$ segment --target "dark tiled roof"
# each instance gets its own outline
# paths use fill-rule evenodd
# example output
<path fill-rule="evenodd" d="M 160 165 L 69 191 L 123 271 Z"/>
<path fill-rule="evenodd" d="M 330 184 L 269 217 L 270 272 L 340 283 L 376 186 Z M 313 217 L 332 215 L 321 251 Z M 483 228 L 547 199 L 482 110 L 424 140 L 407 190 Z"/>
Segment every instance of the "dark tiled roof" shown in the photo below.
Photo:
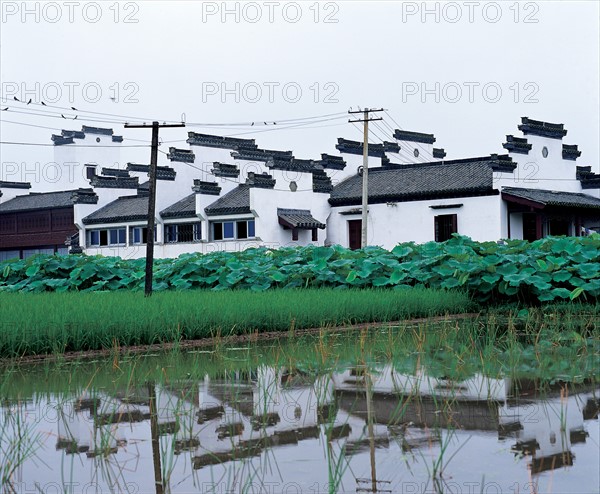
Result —
<path fill-rule="evenodd" d="M 431 144 L 435 143 L 436 139 L 433 134 L 429 134 L 410 131 L 398 129 L 396 129 L 393 136 L 396 139 L 402 141 L 406 141 L 422 143 Z"/>
<path fill-rule="evenodd" d="M 124 170 L 112 168 L 104 168 L 104 166 L 101 170 L 101 174 L 105 176 L 120 177 L 130 177 L 129 172 L 128 170 Z"/>
<path fill-rule="evenodd" d="M 313 180 L 313 191 L 319 193 L 328 193 L 332 191 L 333 187 L 331 179 L 324 171 L 314 171 L 312 176 Z"/>
<path fill-rule="evenodd" d="M 62 191 L 43 193 L 31 193 L 23 196 L 19 196 L 0 204 L 0 213 L 48 209 L 69 207 L 76 203 L 82 203 L 95 204 L 98 199 L 97 195 L 90 189 L 75 189 L 77 190 Z"/>
<path fill-rule="evenodd" d="M 82 132 L 92 134 L 109 135 L 113 136 L 113 129 L 87 126 L 83 125 L 82 128 Z"/>
<path fill-rule="evenodd" d="M 321 154 L 321 160 L 317 162 L 324 168 L 329 169 L 344 170 L 346 163 L 343 158 L 344 157 L 331 155 L 325 153 Z"/>
<path fill-rule="evenodd" d="M 169 153 L 166 157 L 171 161 L 189 163 L 193 163 L 195 160 L 195 155 L 192 150 L 178 149 L 174 147 L 169 147 Z"/>
<path fill-rule="evenodd" d="M 157 180 L 168 180 L 173 181 L 176 177 L 176 171 L 172 167 L 164 166 L 157 166 L 156 171 L 156 176 Z M 127 163 L 127 170 L 131 172 L 139 172 L 149 174 L 150 166 L 148 165 L 132 163 Z"/>
<path fill-rule="evenodd" d="M 557 139 L 562 139 L 567 134 L 567 130 L 564 129 L 564 124 L 557 124 L 534 120 L 527 117 L 522 117 L 522 124 L 518 126 L 518 129 L 522 131 L 526 135 L 534 135 Z"/>
<path fill-rule="evenodd" d="M 258 174 L 253 172 L 249 172 L 246 181 L 246 185 L 257 188 L 264 188 L 271 189 L 275 187 L 276 181 L 272 176 L 266 173 Z"/>
<path fill-rule="evenodd" d="M 86 134 L 82 131 L 68 130 L 61 130 L 61 135 L 65 137 L 71 137 L 79 139 L 84 139 Z"/>
<path fill-rule="evenodd" d="M 279 158 L 275 158 L 266 162 L 266 166 L 271 169 L 293 171 L 310 173 L 316 170 L 322 170 L 323 168 L 318 162 L 311 160 L 291 158 L 287 158 L 283 159 Z"/>
<path fill-rule="evenodd" d="M 326 225 L 313 218 L 310 210 L 290 209 L 286 209 L 278 208 L 277 211 L 279 223 L 283 226 L 290 228 L 309 229 L 319 228 L 320 229 L 324 229 Z"/>
<path fill-rule="evenodd" d="M 54 134 L 50 137 L 53 142 L 55 146 L 63 145 L 67 144 L 71 144 L 75 141 L 73 141 L 73 136 L 69 136 L 67 137 L 60 135 L 56 135 Z"/>
<path fill-rule="evenodd" d="M 213 169 L 211 170 L 212 174 L 218 177 L 237 177 L 240 175 L 240 171 L 237 165 L 228 164 L 217 162 L 213 162 Z"/>
<path fill-rule="evenodd" d="M 517 198 L 536 203 L 543 207 L 547 206 L 564 207 L 573 207 L 591 209 L 600 209 L 600 199 L 586 194 L 558 191 L 519 188 L 507 187 L 503 187 L 502 192 L 503 198 Z"/>
<path fill-rule="evenodd" d="M 221 187 L 215 182 L 211 182 L 203 181 L 196 179 L 192 188 L 194 192 L 206 195 L 220 195 Z"/>
<path fill-rule="evenodd" d="M 204 147 L 208 147 L 228 149 L 234 150 L 238 148 L 256 148 L 255 139 L 244 139 L 211 135 L 197 133 L 195 132 L 189 132 L 188 135 L 187 143 L 191 145 L 196 145 Z"/>
<path fill-rule="evenodd" d="M 240 185 L 229 192 L 207 207 L 205 209 L 207 216 L 229 215 L 250 213 L 250 196 L 249 191 L 250 187 L 247 185 Z"/>
<path fill-rule="evenodd" d="M 386 152 L 395 153 L 399 153 L 400 151 L 400 147 L 398 143 L 394 142 L 384 141 L 383 143 L 384 151 Z"/>
<path fill-rule="evenodd" d="M 1 181 L 0 179 L 0 189 L 4 188 L 9 189 L 30 189 L 32 185 L 28 182 L 21 182 L 5 181 Z"/>
<path fill-rule="evenodd" d="M 112 142 L 123 142 L 123 136 L 112 135 Z"/>
<path fill-rule="evenodd" d="M 563 144 L 562 149 L 562 155 L 563 159 L 568 160 L 574 161 L 579 157 L 581 156 L 581 151 L 578 150 L 578 145 L 571 145 Z"/>
<path fill-rule="evenodd" d="M 147 181 L 139 185 L 138 190 L 137 192 L 138 196 L 149 195 L 149 181 Z"/>
<path fill-rule="evenodd" d="M 196 194 L 192 194 L 179 201 L 163 210 L 160 214 L 162 218 L 185 218 L 196 217 Z"/>
<path fill-rule="evenodd" d="M 275 159 L 288 160 L 293 158 L 293 151 L 287 151 L 273 150 L 261 149 L 241 148 L 236 151 L 232 152 L 231 155 L 234 159 L 250 160 L 255 161 L 261 161 L 266 162 Z"/>
<path fill-rule="evenodd" d="M 582 189 L 600 189 L 600 174 L 591 171 L 591 166 L 581 167 L 577 166 L 576 178 L 581 182 Z"/>
<path fill-rule="evenodd" d="M 95 175 L 95 176 L 91 178 L 90 183 L 93 187 L 104 188 L 110 188 L 137 189 L 139 186 L 139 181 L 138 177 L 107 177 Z"/>
<path fill-rule="evenodd" d="M 507 135 L 506 137 L 507 141 L 501 145 L 510 152 L 522 154 L 528 154 L 532 147 L 528 142 L 526 138 L 519 138 L 512 135 Z"/>
<path fill-rule="evenodd" d="M 335 147 L 342 153 L 358 155 L 363 155 L 363 142 L 349 140 L 342 138 L 338 138 L 338 143 Z M 368 155 L 372 157 L 381 157 L 385 156 L 384 144 L 375 144 L 369 143 L 368 150 Z"/>
<path fill-rule="evenodd" d="M 85 225 L 107 223 L 112 223 L 147 220 L 148 216 L 148 196 L 126 196 L 119 198 L 87 216 L 82 221 Z"/>
<path fill-rule="evenodd" d="M 369 171 L 369 200 L 370 204 L 377 203 L 422 200 L 431 198 L 452 197 L 493 194 L 493 169 L 489 158 L 484 161 L 459 160 L 448 162 L 436 162 L 423 164 L 405 165 L 387 168 L 374 168 Z M 332 206 L 357 205 L 361 203 L 362 193 L 362 176 L 356 175 L 347 179 L 334 187 L 329 201 Z"/>
<path fill-rule="evenodd" d="M 446 153 L 444 149 L 442 148 L 433 148 L 433 156 L 434 158 L 443 159 L 446 155 Z"/>

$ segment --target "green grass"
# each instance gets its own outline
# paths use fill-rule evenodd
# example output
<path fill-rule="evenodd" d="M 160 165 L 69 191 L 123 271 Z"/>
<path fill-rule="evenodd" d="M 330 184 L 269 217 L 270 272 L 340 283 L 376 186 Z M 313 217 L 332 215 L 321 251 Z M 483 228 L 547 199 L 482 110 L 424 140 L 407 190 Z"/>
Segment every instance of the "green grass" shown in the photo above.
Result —
<path fill-rule="evenodd" d="M 275 290 L 264 292 L 241 290 L 215 292 L 201 291 L 160 292 L 146 299 L 141 292 L 41 293 L 0 293 L 0 358 L 71 351 L 99 350 L 119 346 L 141 345 L 247 333 L 321 327 L 364 322 L 383 322 L 411 318 L 466 312 L 473 309 L 473 304 L 464 292 L 415 288 L 408 290 L 363 289 L 359 290 L 313 289 L 301 290 Z"/>

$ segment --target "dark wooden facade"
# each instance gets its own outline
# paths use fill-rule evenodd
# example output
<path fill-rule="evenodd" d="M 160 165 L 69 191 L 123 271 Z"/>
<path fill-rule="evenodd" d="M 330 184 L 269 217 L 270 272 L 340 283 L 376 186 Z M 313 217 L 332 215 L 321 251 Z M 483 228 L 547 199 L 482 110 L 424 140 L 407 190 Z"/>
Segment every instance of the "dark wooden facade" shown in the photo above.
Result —
<path fill-rule="evenodd" d="M 19 251 L 21 259 L 28 249 L 52 249 L 56 252 L 65 248 L 65 239 L 73 235 L 78 231 L 74 223 L 74 207 L 69 207 L 56 208 L 28 211 L 20 211 L 0 213 L 0 251 Z"/>

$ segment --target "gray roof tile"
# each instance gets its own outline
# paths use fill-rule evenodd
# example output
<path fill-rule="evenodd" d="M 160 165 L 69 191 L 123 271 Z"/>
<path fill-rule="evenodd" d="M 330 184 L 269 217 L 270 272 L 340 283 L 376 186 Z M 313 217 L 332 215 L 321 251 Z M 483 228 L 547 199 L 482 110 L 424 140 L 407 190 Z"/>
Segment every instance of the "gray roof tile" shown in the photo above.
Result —
<path fill-rule="evenodd" d="M 324 229 L 326 225 L 313 218 L 310 210 L 288 209 L 278 208 L 277 211 L 279 223 L 280 224 L 289 228 L 310 229 L 317 228 Z"/>
<path fill-rule="evenodd" d="M 25 195 L 19 196 L 0 204 L 0 213 L 13 212 L 70 207 L 76 203 L 96 203 L 98 198 L 96 194 L 90 189 L 77 189 L 75 190 L 50 192 L 46 193 L 32 193 Z"/>
<path fill-rule="evenodd" d="M 196 194 L 191 194 L 170 206 L 164 209 L 160 214 L 162 218 L 187 218 L 196 217 Z"/>
<path fill-rule="evenodd" d="M 91 224 L 110 223 L 114 223 L 146 220 L 148 212 L 148 196 L 125 196 L 119 198 L 87 216 L 81 221 L 87 225 Z"/>
<path fill-rule="evenodd" d="M 502 188 L 502 196 L 508 196 L 537 203 L 541 206 L 567 207 L 571 207 L 591 209 L 600 209 L 600 199 L 586 194 L 560 191 L 506 187 Z"/>
<path fill-rule="evenodd" d="M 208 216 L 244 214 L 250 213 L 250 196 L 249 191 L 250 187 L 247 185 L 240 185 L 229 192 L 204 209 Z"/>
<path fill-rule="evenodd" d="M 394 133 L 394 138 L 401 141 L 419 142 L 420 143 L 431 144 L 435 143 L 436 139 L 433 134 L 429 134 L 411 131 L 396 129 Z"/>
<path fill-rule="evenodd" d="M 493 194 L 493 170 L 494 162 L 489 157 L 487 161 L 475 161 L 461 160 L 369 169 L 369 200 L 371 204 L 377 203 L 422 200 L 430 198 L 449 197 L 461 197 L 475 195 Z M 336 185 L 333 189 L 329 201 L 332 206 L 355 205 L 361 204 L 362 199 L 362 176 L 355 175 Z"/>

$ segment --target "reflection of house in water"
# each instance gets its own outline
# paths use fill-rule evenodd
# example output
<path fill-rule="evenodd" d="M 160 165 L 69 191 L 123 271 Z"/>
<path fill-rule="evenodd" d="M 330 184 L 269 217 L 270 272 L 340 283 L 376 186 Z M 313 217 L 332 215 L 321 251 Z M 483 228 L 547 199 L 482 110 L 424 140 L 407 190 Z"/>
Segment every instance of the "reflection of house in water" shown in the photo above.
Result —
<path fill-rule="evenodd" d="M 173 435 L 169 445 L 175 455 L 188 453 L 195 469 L 261 455 L 269 449 L 296 445 L 303 441 L 316 440 L 347 456 L 370 450 L 371 440 L 367 432 L 367 396 L 364 369 L 354 368 L 333 374 L 314 376 L 298 370 L 263 366 L 251 371 L 225 372 L 217 378 L 171 383 L 154 387 L 140 386 L 109 396 L 101 393 L 76 402 L 69 412 L 60 415 L 58 447 L 69 453 L 105 454 L 113 453 L 126 443 L 131 424 L 149 420 L 151 393 L 156 395 L 158 435 Z M 393 441 L 406 451 L 439 443 L 442 428 L 497 432 L 500 440 L 515 438 L 514 452 L 531 457 L 530 468 L 535 473 L 573 464 L 572 445 L 586 441 L 584 420 L 598 417 L 598 403 L 591 388 L 574 390 L 580 393 L 532 400 L 523 382 L 516 383 L 508 379 L 493 379 L 477 374 L 461 381 L 426 375 L 427 369 L 421 369 L 413 375 L 396 372 L 390 364 L 369 370 L 374 427 L 372 440 L 375 448 L 388 448 Z"/>
<path fill-rule="evenodd" d="M 376 422 L 390 425 L 407 424 L 417 428 L 447 427 L 483 430 L 496 430 L 498 426 L 498 406 L 506 397 L 506 380 L 488 378 L 478 375 L 460 382 L 447 379 L 430 377 L 422 370 L 414 375 L 396 373 L 390 364 L 371 374 L 372 381 L 374 418 Z M 366 419 L 366 397 L 363 370 L 354 368 L 334 376 L 336 393 L 340 407 Z"/>
<path fill-rule="evenodd" d="M 547 398 L 543 401 L 508 402 L 500 410 L 500 420 L 499 435 L 501 439 L 512 437 L 516 438 L 516 442 L 511 449 L 518 455 L 530 457 L 531 461 L 528 466 L 534 474 L 567 466 L 572 466 L 575 456 L 571 450 L 573 445 L 586 442 L 588 434 L 584 428 L 584 421 L 598 418 L 600 403 L 596 390 L 581 385 L 582 390 L 577 394 L 569 394 L 565 387 L 558 397 Z"/>

